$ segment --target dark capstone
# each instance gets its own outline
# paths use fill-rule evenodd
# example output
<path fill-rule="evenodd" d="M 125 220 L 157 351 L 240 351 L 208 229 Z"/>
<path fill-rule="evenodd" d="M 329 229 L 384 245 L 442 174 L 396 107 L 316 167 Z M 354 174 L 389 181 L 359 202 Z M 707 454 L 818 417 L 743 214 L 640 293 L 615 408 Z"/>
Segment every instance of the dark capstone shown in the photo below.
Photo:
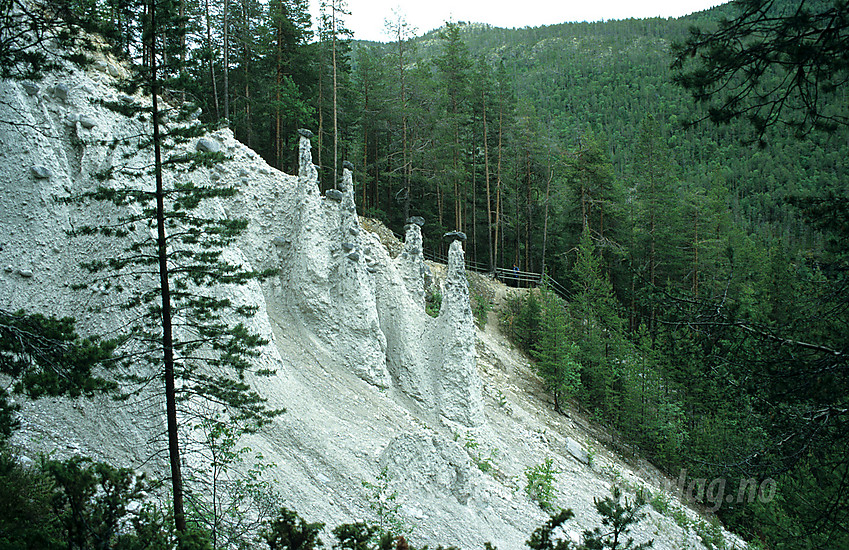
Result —
<path fill-rule="evenodd" d="M 67 85 L 63 84 L 59 84 L 55 86 L 54 91 L 55 96 L 61 100 L 65 101 L 68 97 L 69 89 Z"/>
<path fill-rule="evenodd" d="M 443 239 L 450 241 L 455 241 L 455 240 L 463 242 L 467 240 L 466 234 L 460 231 L 451 231 L 453 232 L 448 232 L 443 235 Z"/>
<path fill-rule="evenodd" d="M 337 201 L 342 201 L 344 194 L 340 191 L 336 189 L 330 189 L 326 191 L 326 198 Z"/>
<path fill-rule="evenodd" d="M 44 165 L 35 165 L 31 167 L 31 173 L 35 179 L 49 179 L 52 175 L 52 171 Z"/>
<path fill-rule="evenodd" d="M 346 242 L 342 242 L 341 245 L 343 249 L 345 252 L 349 252 L 354 249 L 354 245 L 352 243 Z"/>
<path fill-rule="evenodd" d="M 298 134 L 303 137 L 308 139 L 312 139 L 314 136 L 313 132 L 307 129 L 301 128 L 303 129 L 298 129 Z"/>
<path fill-rule="evenodd" d="M 39 90 L 39 86 L 36 84 L 29 82 L 24 82 L 22 85 L 27 94 L 32 96 L 37 94 Z"/>
<path fill-rule="evenodd" d="M 79 118 L 80 125 L 84 127 L 84 128 L 89 129 L 93 128 L 96 124 L 95 120 L 87 116 L 83 115 L 82 114 Z"/>
<path fill-rule="evenodd" d="M 351 252 L 347 254 L 347 258 L 355 262 L 358 262 L 360 257 L 358 252 L 354 251 Z"/>
<path fill-rule="evenodd" d="M 218 142 L 208 138 L 202 138 L 197 141 L 196 147 L 196 151 L 204 153 L 215 153 L 221 151 L 221 146 Z"/>
<path fill-rule="evenodd" d="M 407 221 L 408 224 L 414 224 L 419 226 L 420 227 L 424 227 L 422 226 L 426 223 L 423 217 L 417 216 L 412 216 L 414 217 L 410 217 Z"/>
<path fill-rule="evenodd" d="M 345 160 L 347 161 L 343 161 L 343 165 L 342 163 L 343 168 L 352 171 L 354 170 L 354 168 L 353 164 L 349 161 Z"/>

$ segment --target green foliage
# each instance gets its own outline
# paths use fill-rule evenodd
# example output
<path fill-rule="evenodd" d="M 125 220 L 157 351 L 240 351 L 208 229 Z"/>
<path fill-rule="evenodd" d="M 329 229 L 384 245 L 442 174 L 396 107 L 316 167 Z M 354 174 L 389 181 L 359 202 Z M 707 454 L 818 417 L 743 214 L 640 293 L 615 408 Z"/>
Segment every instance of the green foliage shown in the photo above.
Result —
<path fill-rule="evenodd" d="M 582 396 L 586 403 L 603 414 L 613 418 L 619 408 L 614 405 L 617 401 L 618 381 L 621 375 L 620 359 L 629 346 L 623 334 L 624 324 L 609 280 L 602 271 L 602 261 L 591 238 L 589 230 L 585 230 L 582 235 L 575 264 L 572 269 L 573 277 L 577 290 L 569 305 L 570 326 L 568 334 L 570 340 L 578 344 L 577 353 L 572 359 L 581 364 L 581 376 Z"/>
<path fill-rule="evenodd" d="M 525 492 L 529 498 L 535 502 L 544 510 L 549 510 L 553 507 L 555 477 L 558 472 L 553 465 L 553 460 L 549 457 L 539 464 L 525 468 L 526 483 L 525 488 Z"/>
<path fill-rule="evenodd" d="M 533 550 L 569 550 L 575 547 L 569 539 L 561 538 L 554 539 L 553 536 L 558 530 L 562 535 L 562 529 L 560 529 L 566 522 L 575 516 L 571 509 L 564 509 L 557 514 L 553 515 L 545 524 L 534 531 L 530 539 L 526 542 L 527 546 Z"/>
<path fill-rule="evenodd" d="M 286 508 L 281 508 L 275 518 L 267 522 L 266 527 L 262 534 L 262 539 L 268 546 L 269 550 L 314 550 L 324 545 L 318 536 L 324 527 L 324 523 L 309 523 L 304 520 L 295 512 Z"/>
<path fill-rule="evenodd" d="M 541 320 L 541 308 L 538 293 L 533 289 L 514 297 L 507 297 L 500 321 L 502 329 L 512 342 L 526 352 L 530 352 L 539 337 L 539 327 Z"/>
<path fill-rule="evenodd" d="M 368 501 L 369 507 L 377 518 L 376 526 L 380 534 L 397 533 L 407 532 L 406 524 L 401 514 L 401 504 L 397 501 L 398 497 L 397 492 L 390 488 L 391 481 L 388 470 L 383 468 L 374 483 L 363 481 L 362 485 L 369 492 Z"/>
<path fill-rule="evenodd" d="M 102 14 L 86 10 L 82 3 L 75 0 L 63 0 L 51 2 L 28 2 L 20 0 L 1 0 L 0 5 L 0 78 L 40 80 L 46 71 L 56 70 L 61 66 L 60 57 L 84 64 L 89 62 L 87 54 L 94 48 L 84 31 L 95 32 L 104 30 Z M 64 55 L 46 47 L 53 38 L 67 50 Z"/>
<path fill-rule="evenodd" d="M 75 319 L 65 317 L 61 319 L 19 311 L 14 313 L 0 310 L 0 373 L 12 379 L 11 392 L 35 399 L 48 396 L 89 397 L 99 393 L 114 392 L 117 387 L 116 383 L 103 377 L 100 373 L 114 366 L 112 355 L 118 341 L 103 341 L 94 337 L 80 338 L 75 331 Z M 7 438 L 18 424 L 13 415 L 17 408 L 8 402 L 9 392 L 3 388 L 0 392 L 0 439 Z"/>
<path fill-rule="evenodd" d="M 578 344 L 569 340 L 565 303 L 549 289 L 545 285 L 541 292 L 541 304 L 539 334 L 531 353 L 536 360 L 535 367 L 554 396 L 556 410 L 560 411 L 563 403 L 577 394 L 581 387 L 581 366 L 577 359 L 579 352 Z"/>
<path fill-rule="evenodd" d="M 375 539 L 379 539 L 380 528 L 364 523 L 355 523 L 339 525 L 332 530 L 339 542 L 333 547 L 346 550 L 371 550 L 374 546 Z"/>
<path fill-rule="evenodd" d="M 275 513 L 276 504 L 281 499 L 265 476 L 271 465 L 263 462 L 263 456 L 247 447 L 239 447 L 240 431 L 222 421 L 221 417 L 209 414 L 201 418 L 195 428 L 194 446 L 203 465 L 195 471 L 190 471 L 186 491 L 188 517 L 209 540 L 211 548 L 229 548 L 256 537 L 263 522 Z"/>
<path fill-rule="evenodd" d="M 670 498 L 663 491 L 659 491 L 652 494 L 651 498 L 648 503 L 658 512 L 664 515 L 668 514 L 670 510 Z"/>
<path fill-rule="evenodd" d="M 487 451 L 483 449 L 472 432 L 466 432 L 463 445 L 469 454 L 471 459 L 481 472 L 493 474 L 495 469 L 495 464 L 498 454 L 497 449 L 490 449 Z M 455 441 L 460 435 L 455 433 Z"/>
<path fill-rule="evenodd" d="M 177 534 L 170 529 L 171 519 L 159 508 L 147 501 L 150 486 L 129 470 L 116 468 L 79 457 L 64 461 L 44 461 L 36 466 L 23 467 L 6 447 L 0 450 L 0 480 L 6 490 L 0 493 L 0 546 L 11 549 L 112 548 L 119 550 L 210 550 L 216 538 L 206 525 L 191 523 L 185 533 Z M 609 545 L 615 534 L 627 535 L 629 526 L 641 518 L 630 503 L 620 506 L 618 497 L 595 501 L 608 535 L 599 538 L 597 530 L 585 533 L 585 545 L 576 547 L 567 539 L 554 539 L 566 521 L 574 517 L 570 509 L 553 516 L 533 533 L 527 544 L 530 548 L 555 550 L 609 548 L 646 548 L 650 545 L 624 546 Z M 320 537 L 325 524 L 305 522 L 295 511 L 282 507 L 271 517 L 265 519 L 258 539 L 271 550 L 316 550 L 324 545 Z M 406 533 L 401 524 L 395 532 L 361 522 L 336 526 L 332 531 L 338 541 L 333 548 L 352 550 L 386 550 L 413 549 L 399 533 Z M 250 538 L 230 541 L 236 547 L 248 547 Z M 550 458 L 541 470 L 551 472 Z M 491 544 L 486 543 L 485 548 L 494 549 Z M 597 539 L 601 545 L 591 545 Z M 438 547 L 447 550 L 456 547 Z"/>
<path fill-rule="evenodd" d="M 716 123 L 729 123 L 741 118 L 752 125 L 756 138 L 763 139 L 767 129 L 774 125 L 782 125 L 801 138 L 814 130 L 832 132 L 848 122 L 843 109 L 831 109 L 831 101 L 845 89 L 846 64 L 839 61 L 849 30 L 845 2 L 819 2 L 803 6 L 792 2 L 785 3 L 772 0 L 750 0 L 735 4 L 736 12 L 733 18 L 716 27 L 692 28 L 687 40 L 673 47 L 675 58 L 675 81 L 691 92 L 696 101 L 707 104 L 707 118 Z"/>
<path fill-rule="evenodd" d="M 40 468 L 24 466 L 20 461 L 20 457 L 3 443 L 0 447 L 0 485 L 3 489 L 0 493 L 0 548 L 9 549 L 21 549 L 40 548 L 45 550 L 62 548 L 62 526 L 51 505 L 52 496 L 56 490 L 55 481 Z"/>
<path fill-rule="evenodd" d="M 709 522 L 702 520 L 697 521 L 693 524 L 693 528 L 707 550 L 721 550 L 726 548 L 725 539 L 722 533 L 721 528 L 717 520 L 713 519 Z"/>
<path fill-rule="evenodd" d="M 634 502 L 629 502 L 627 498 L 623 498 L 620 487 L 614 486 L 611 490 L 612 495 L 601 499 L 594 499 L 596 509 L 601 517 L 601 526 L 583 532 L 583 544 L 578 548 L 589 550 L 601 550 L 606 548 L 612 550 L 642 550 L 653 546 L 652 540 L 643 543 L 635 544 L 634 538 L 627 536 L 633 526 L 646 516 L 640 512 L 645 503 L 639 494 Z"/>
<path fill-rule="evenodd" d="M 275 166 L 295 166 L 295 127 L 319 128 L 318 163 L 328 168 L 335 144 L 326 121 L 339 114 L 339 154 L 358 166 L 358 202 L 397 229 L 407 222 L 400 201 L 433 222 L 434 234 L 454 228 L 466 231 L 469 260 L 550 273 L 565 285 L 567 335 L 563 338 L 542 296 L 531 291 L 509 304 L 501 320 L 514 343 L 535 357 L 556 403 L 571 394 L 670 472 L 685 466 L 703 478 L 722 474 L 729 465 L 752 464 L 754 475 L 780 475 L 790 490 L 774 503 L 724 506 L 718 512 L 750 534 L 766 537 L 772 547 L 796 539 L 841 546 L 848 499 L 832 490 L 846 466 L 846 334 L 847 150 L 844 51 L 846 21 L 843 3 L 752 0 L 679 19 L 626 20 L 506 30 L 456 24 L 414 40 L 405 34 L 393 44 L 349 44 L 340 47 L 338 86 L 332 86 L 329 40 L 311 41 L 308 7 L 303 0 L 274 0 L 266 3 L 246 2 L 227 28 L 241 37 L 231 41 L 227 87 L 222 80 L 222 17 L 206 18 L 200 3 L 183 2 L 188 20 L 175 16 L 176 2 L 160 2 L 165 32 L 156 43 L 171 99 L 194 97 L 203 104 L 202 121 L 219 122 L 226 108 L 235 135 Z M 54 62 L 41 47 L 54 30 L 63 44 L 85 42 L 77 29 L 97 29 L 128 58 L 146 51 L 142 1 L 71 0 L 47 3 L 57 9 L 20 11 L 21 0 L 6 0 L 0 11 L 0 67 L 7 76 L 35 79 Z M 235 333 L 214 346 L 227 377 L 204 376 L 201 365 L 184 364 L 185 385 L 243 410 L 247 424 L 262 418 L 262 404 L 240 378 L 257 341 L 224 302 L 198 297 L 189 273 L 176 293 L 186 309 L 220 316 L 211 326 Z M 174 235 L 192 223 L 189 211 L 203 193 L 195 188 L 172 214 Z M 676 79 L 714 108 L 702 110 L 670 79 L 668 44 L 678 41 Z M 112 226 L 100 234 L 136 239 L 151 229 L 140 220 Z M 90 266 L 98 270 L 116 268 L 136 277 L 153 264 L 129 265 L 116 258 Z M 215 260 L 200 240 L 188 246 L 186 261 Z M 132 297 L 133 306 L 155 317 L 153 291 Z M 214 159 L 173 157 L 165 164 L 179 171 Z M 118 297 L 130 285 L 105 277 L 98 283 Z M 728 125 L 688 127 L 681 123 L 707 117 Z M 127 198 L 148 215 L 150 193 Z M 136 342 L 157 336 L 149 325 L 131 335 Z M 751 150 L 738 137 L 762 138 L 763 150 Z M 0 409 L 10 430 L 13 409 L 2 399 Z M 125 113 L 139 120 L 153 120 L 148 108 Z M 168 140 L 183 141 L 199 128 L 174 133 Z M 189 357 L 209 348 L 185 346 L 178 351 Z M 336 180 L 329 167 L 321 176 L 325 187 Z M 836 133 L 831 139 L 808 133 L 813 128 Z M 330 90 L 338 92 L 340 109 L 331 109 Z M 427 312 L 438 315 L 438 300 L 430 297 Z M 203 285 L 226 273 L 211 270 Z M 190 35 L 181 56 L 183 26 Z M 239 229 L 235 221 L 219 238 Z"/>
<path fill-rule="evenodd" d="M 428 289 L 425 299 L 425 312 L 432 317 L 438 317 L 442 303 L 442 294 L 436 289 Z"/>
<path fill-rule="evenodd" d="M 488 320 L 488 314 L 493 308 L 491 301 L 487 297 L 477 294 L 473 294 L 471 297 L 473 301 L 472 308 L 473 315 L 477 326 L 482 330 L 485 328 Z"/>
<path fill-rule="evenodd" d="M 44 459 L 29 465 L 23 465 L 17 455 L 5 445 L 0 450 L 0 485 L 5 489 L 0 492 L 0 547 L 11 549 L 108 548 L 119 550 L 175 550 L 176 538 L 169 526 L 172 520 L 156 505 L 148 499 L 153 487 L 129 469 L 117 468 L 85 458 L 77 457 L 63 461 Z M 193 550 L 204 550 L 204 546 L 186 545 L 180 547 Z"/>
<path fill-rule="evenodd" d="M 94 462 L 85 458 L 76 457 L 63 462 L 50 461 L 45 464 L 44 471 L 56 482 L 57 490 L 52 497 L 51 504 L 59 519 L 63 529 L 63 538 L 76 548 L 86 548 L 97 544 L 120 545 L 120 540 L 126 537 L 120 527 L 130 514 L 127 507 L 132 502 L 141 500 L 147 487 L 142 476 L 136 476 L 131 470 L 114 468 L 106 464 Z"/>
<path fill-rule="evenodd" d="M 499 407 L 503 409 L 509 414 L 511 410 L 508 399 L 502 390 L 499 387 L 496 391 L 497 402 Z"/>

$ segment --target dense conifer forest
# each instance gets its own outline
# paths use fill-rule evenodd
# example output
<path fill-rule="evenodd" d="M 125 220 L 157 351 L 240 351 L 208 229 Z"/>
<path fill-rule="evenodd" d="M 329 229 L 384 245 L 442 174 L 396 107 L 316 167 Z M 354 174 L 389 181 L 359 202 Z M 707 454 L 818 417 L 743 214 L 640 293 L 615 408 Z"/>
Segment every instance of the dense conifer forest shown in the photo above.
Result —
<path fill-rule="evenodd" d="M 386 44 L 354 41 L 345 26 L 345 0 L 325 0 L 320 21 L 311 21 L 306 0 L 174 0 L 161 7 L 175 32 L 161 38 L 165 95 L 198 105 L 207 124 L 231 127 L 237 138 L 282 171 L 296 172 L 297 128 L 312 129 L 323 189 L 334 188 L 344 160 L 353 163 L 359 214 L 379 219 L 399 234 L 409 216 L 423 216 L 426 249 L 440 254 L 445 231 L 465 231 L 467 259 L 484 271 L 506 268 L 542 273 L 559 285 L 543 284 L 515 302 L 502 317 L 503 329 L 533 357 L 559 411 L 578 406 L 619 434 L 620 452 L 644 455 L 675 479 L 685 470 L 686 480 L 718 480 L 736 489 L 741 479 L 774 480 L 777 494 L 766 502 L 749 498 L 723 499 L 723 492 L 700 491 L 701 503 L 758 548 L 849 548 L 849 402 L 847 280 L 849 129 L 844 123 L 849 105 L 845 46 L 841 65 L 834 66 L 824 112 L 838 123 L 811 128 L 730 117 L 721 123 L 675 80 L 686 68 L 673 68 L 674 44 L 685 44 L 694 25 L 709 32 L 739 13 L 734 3 L 683 18 L 574 23 L 510 30 L 457 21 L 422 35 L 398 14 L 375 14 L 388 19 Z M 118 54 L 141 66 L 147 63 L 143 24 L 148 4 L 134 1 L 63 0 L 60 10 L 65 20 L 102 33 Z M 772 17 L 799 15 L 797 7 L 836 14 L 830 23 L 845 37 L 847 5 L 843 0 L 754 2 L 740 5 L 768 4 Z M 758 76 L 765 88 L 777 88 L 786 75 L 779 67 Z M 797 24 L 817 24 L 809 15 Z"/>

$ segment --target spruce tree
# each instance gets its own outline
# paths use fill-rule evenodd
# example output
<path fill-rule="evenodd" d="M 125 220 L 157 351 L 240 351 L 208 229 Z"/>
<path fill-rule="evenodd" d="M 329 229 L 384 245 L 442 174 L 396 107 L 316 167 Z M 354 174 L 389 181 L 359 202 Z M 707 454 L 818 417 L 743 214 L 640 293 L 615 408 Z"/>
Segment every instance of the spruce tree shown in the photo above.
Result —
<path fill-rule="evenodd" d="M 619 410 L 615 396 L 616 388 L 615 383 L 619 375 L 619 362 L 625 350 L 624 323 L 619 313 L 619 305 L 614 296 L 612 286 L 602 270 L 601 259 L 587 227 L 582 235 L 573 272 L 573 279 L 576 289 L 569 306 L 570 318 L 570 338 L 578 344 L 580 352 L 577 359 L 582 366 L 582 385 L 587 403 L 604 413 L 609 414 Z"/>
<path fill-rule="evenodd" d="M 544 284 L 541 293 L 541 308 L 539 337 L 531 353 L 536 360 L 536 368 L 554 397 L 555 410 L 562 412 L 563 403 L 577 393 L 580 387 L 580 365 L 577 361 L 578 351 L 577 344 L 569 340 L 565 303 L 549 288 Z"/>

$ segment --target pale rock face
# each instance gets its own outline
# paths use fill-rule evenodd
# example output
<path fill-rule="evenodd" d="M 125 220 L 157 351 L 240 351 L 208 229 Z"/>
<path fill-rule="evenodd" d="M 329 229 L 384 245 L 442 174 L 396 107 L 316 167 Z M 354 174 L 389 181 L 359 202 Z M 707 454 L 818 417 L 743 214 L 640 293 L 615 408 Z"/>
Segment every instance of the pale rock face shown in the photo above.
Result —
<path fill-rule="evenodd" d="M 399 272 L 404 282 L 408 292 L 416 303 L 421 304 L 424 308 L 425 298 L 425 266 L 423 256 L 423 241 L 421 227 L 415 223 L 409 223 L 406 227 L 404 250 L 396 259 Z"/>
<path fill-rule="evenodd" d="M 480 475 L 459 443 L 441 438 L 437 434 L 426 431 L 415 433 L 405 433 L 398 436 L 391 441 L 380 456 L 380 465 L 391 479 L 402 485 L 417 488 L 420 494 L 424 493 L 431 497 L 442 497 L 448 493 L 461 504 L 466 505 L 472 496 L 475 489 L 474 478 Z"/>
<path fill-rule="evenodd" d="M 442 407 L 441 413 L 448 419 L 469 426 L 478 426 L 484 422 L 480 380 L 476 371 L 475 326 L 469 299 L 468 283 L 465 274 L 464 255 L 461 242 L 456 240 L 450 245 L 447 275 L 443 287 L 443 299 L 438 319 L 439 323 L 431 339 L 441 344 L 433 357 L 438 359 L 431 367 L 439 373 L 434 380 Z"/>
<path fill-rule="evenodd" d="M 352 235 L 351 229 L 359 226 L 353 202 L 352 184 L 341 202 L 319 196 L 317 174 L 311 159 L 309 138 L 301 137 L 300 171 L 295 192 L 295 215 L 297 222 L 290 240 L 293 244 L 290 251 L 280 264 L 280 273 L 283 302 L 296 309 L 305 326 L 327 348 L 334 351 L 350 370 L 367 382 L 380 387 L 388 387 L 390 380 L 386 365 L 386 340 L 380 329 L 373 286 L 365 261 L 360 252 L 367 239 Z M 347 180 L 351 179 L 350 171 L 345 170 Z M 351 247 L 347 252 L 342 246 Z"/>

